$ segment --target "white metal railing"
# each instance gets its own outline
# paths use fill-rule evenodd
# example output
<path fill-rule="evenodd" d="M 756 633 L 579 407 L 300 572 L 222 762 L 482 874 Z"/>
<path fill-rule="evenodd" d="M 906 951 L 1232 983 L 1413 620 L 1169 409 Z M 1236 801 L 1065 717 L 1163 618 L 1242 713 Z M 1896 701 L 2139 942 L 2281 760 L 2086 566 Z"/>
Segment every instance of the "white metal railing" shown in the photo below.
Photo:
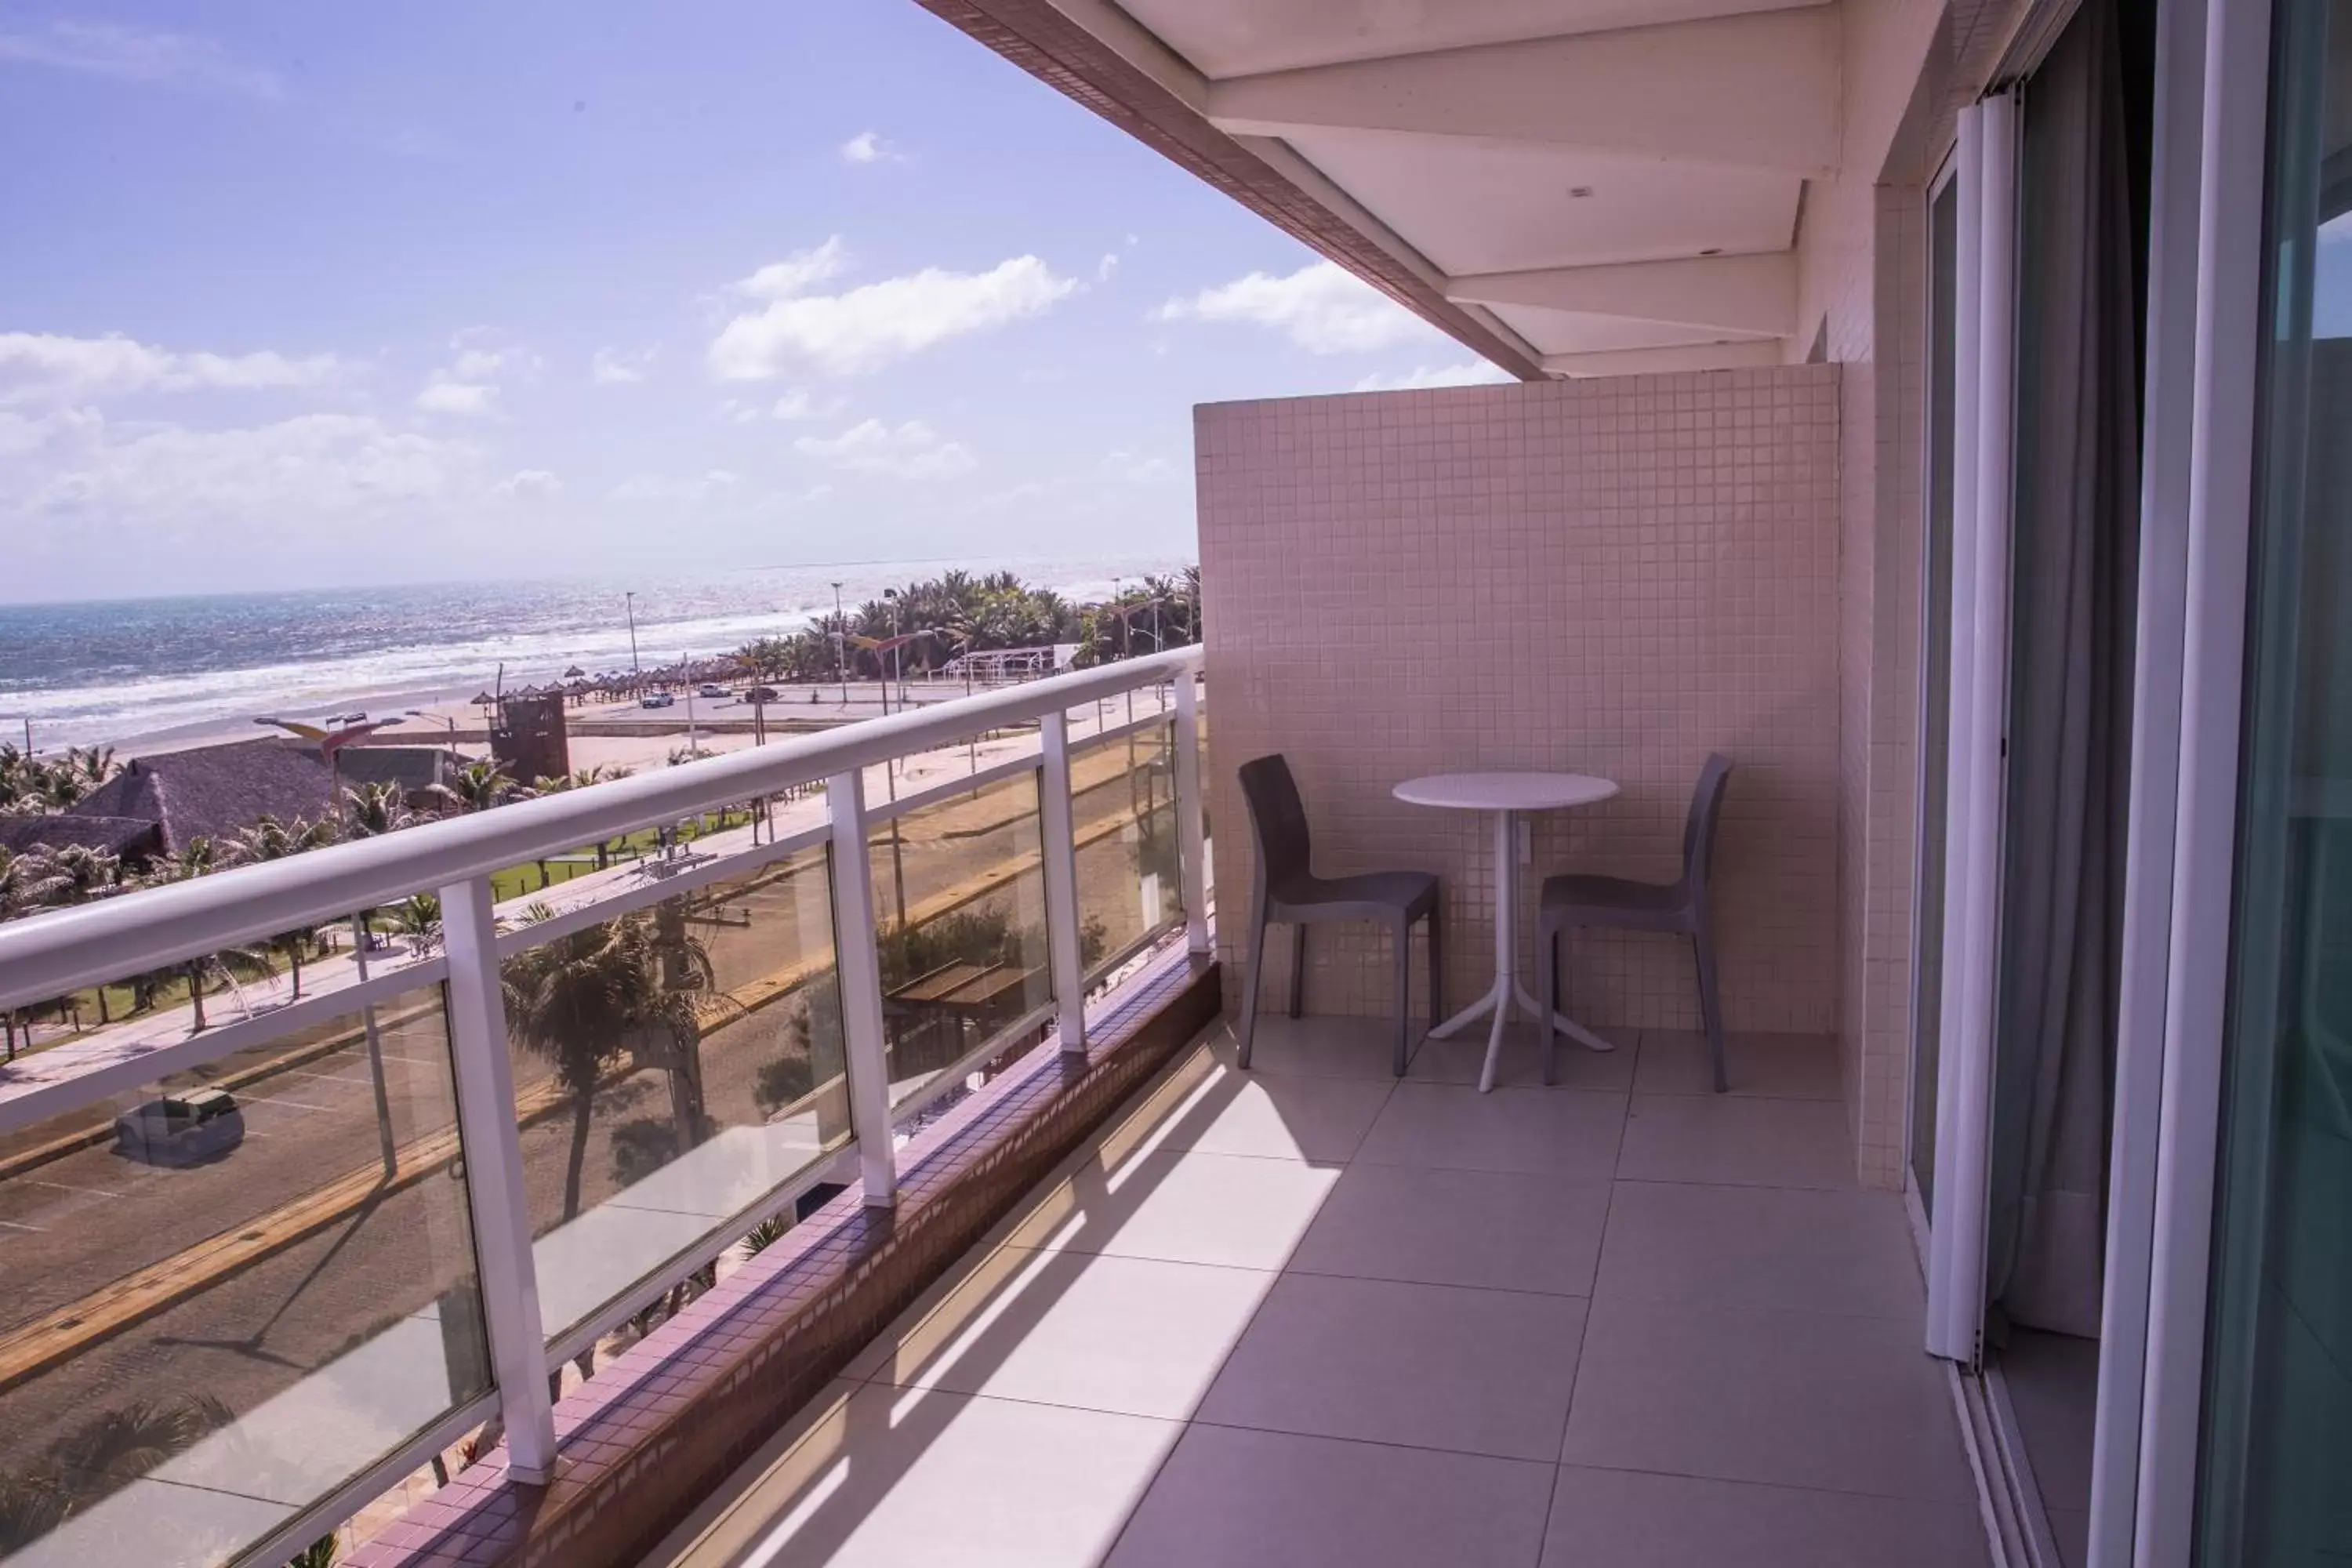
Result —
<path fill-rule="evenodd" d="M 354 963 L 304 998 L 123 1050 L 83 1052 L 69 1069 L 45 1070 L 39 1055 L 0 1075 L 0 1138 L 232 1055 L 364 1011 L 374 1051 L 374 1009 L 397 996 L 441 986 L 464 1192 L 470 1216 L 491 1395 L 464 1400 L 229 1554 L 266 1564 L 292 1552 L 430 1458 L 494 1399 L 518 1478 L 545 1479 L 557 1458 L 550 1376 L 569 1357 L 709 1263 L 738 1237 L 821 1181 L 856 1177 L 867 1205 L 889 1206 L 897 1194 L 896 1130 L 1020 1031 L 1049 1024 L 1062 1051 L 1085 1051 L 1087 968 L 1083 951 L 1073 760 L 1147 731 L 1165 737 L 1172 775 L 1182 930 L 1193 952 L 1208 949 L 1196 648 L 1187 647 L 985 693 L 838 729 L 0 925 L 0 1012 L 35 1004 L 430 894 L 441 900 L 440 949 Z M 825 855 L 848 1121 L 847 1141 L 816 1144 L 811 1161 L 572 1324 L 543 1322 L 499 964 L 517 952 L 821 848 Z M 1034 778 L 1052 999 L 893 1105 L 871 844 L 878 826 L 1026 773 Z M 664 864 L 664 874 L 605 877 L 527 924 L 502 923 L 490 888 L 493 874 L 593 844 L 822 784 L 822 813 L 762 840 Z M 984 761 L 901 795 L 869 788 L 866 769 L 942 752 L 977 734 L 1035 725 L 1036 745 Z M 1132 694 L 1164 687 L 1170 691 L 1139 716 Z M 1147 915 L 1139 947 L 1173 933 Z M 0 1388 L 6 1388 L 6 1334 L 0 1334 Z M 47 1549 L 71 1552 L 62 1526 Z M 47 1561 L 37 1542 L 16 1563 Z M 1105 699 L 1130 698 L 1106 718 Z"/>

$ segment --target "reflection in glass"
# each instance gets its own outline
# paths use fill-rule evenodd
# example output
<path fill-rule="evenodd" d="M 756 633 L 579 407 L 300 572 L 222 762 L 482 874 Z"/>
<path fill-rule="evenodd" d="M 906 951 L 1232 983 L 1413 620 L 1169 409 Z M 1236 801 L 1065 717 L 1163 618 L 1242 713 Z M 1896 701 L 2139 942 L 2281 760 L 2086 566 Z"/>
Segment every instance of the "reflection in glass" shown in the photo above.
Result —
<path fill-rule="evenodd" d="M 1073 758 L 1073 791 L 1079 910 L 1084 940 L 1099 950 L 1087 954 L 1087 979 L 1093 984 L 1111 965 L 1183 919 L 1172 759 L 1172 725 L 1091 746 Z"/>
<path fill-rule="evenodd" d="M 915 809 L 873 828 L 870 849 L 893 1104 L 922 1089 L 933 1077 L 995 1039 L 1053 998 L 1047 941 L 1037 773 L 1026 773 Z M 1034 1037 L 1025 1033 L 1020 1041 L 1003 1040 L 1008 1050 Z"/>
<path fill-rule="evenodd" d="M 502 974 L 543 1324 L 551 1337 L 581 1321 L 840 1146 L 849 1137 L 834 969 L 827 855 L 812 848 L 751 872 L 523 949 L 504 961 Z"/>
<path fill-rule="evenodd" d="M 438 986 L 417 990 L 21 1131 L 6 1139 L 0 1186 L 0 1553 L 14 1564 L 222 1563 L 489 1387 L 465 1189 L 452 1176 L 458 1151 L 449 1047 Z"/>

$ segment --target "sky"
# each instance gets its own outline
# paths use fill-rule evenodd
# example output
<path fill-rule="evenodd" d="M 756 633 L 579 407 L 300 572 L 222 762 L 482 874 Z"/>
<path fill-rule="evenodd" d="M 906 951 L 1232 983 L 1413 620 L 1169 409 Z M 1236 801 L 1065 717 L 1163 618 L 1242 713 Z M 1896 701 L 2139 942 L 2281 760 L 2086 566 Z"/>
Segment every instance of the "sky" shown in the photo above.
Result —
<path fill-rule="evenodd" d="M 675 4 L 92 5 L 0 4 L 0 603 L 677 567 L 1192 551 L 1191 405 L 1200 402 L 1501 378 L 1498 371 L 1236 205 L 906 0 L 678 0 Z"/>

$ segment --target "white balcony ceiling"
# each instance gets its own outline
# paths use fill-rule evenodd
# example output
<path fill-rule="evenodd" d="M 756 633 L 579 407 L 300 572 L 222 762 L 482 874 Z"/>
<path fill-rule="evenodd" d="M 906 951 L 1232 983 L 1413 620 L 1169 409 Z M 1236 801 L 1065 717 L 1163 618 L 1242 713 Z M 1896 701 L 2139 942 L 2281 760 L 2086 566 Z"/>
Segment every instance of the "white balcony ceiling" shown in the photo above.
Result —
<path fill-rule="evenodd" d="M 1840 127 L 1839 12 L 1834 5 L 1779 0 L 1048 0 L 1053 8 L 1159 81 L 1213 127 L 1266 163 L 1459 310 L 1455 315 L 1527 346 L 1526 360 L 1554 374 L 1769 363 L 1782 357 L 1795 312 L 1794 247 L 1806 180 L 1834 175 Z"/>

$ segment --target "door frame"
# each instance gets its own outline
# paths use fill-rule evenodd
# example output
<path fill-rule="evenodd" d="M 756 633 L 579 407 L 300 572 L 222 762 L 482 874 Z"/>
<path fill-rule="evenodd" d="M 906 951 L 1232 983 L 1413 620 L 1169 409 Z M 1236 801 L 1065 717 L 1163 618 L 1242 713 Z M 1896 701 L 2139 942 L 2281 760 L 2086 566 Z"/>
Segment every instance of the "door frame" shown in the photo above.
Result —
<path fill-rule="evenodd" d="M 1927 416 L 1919 432 L 1920 545 L 1917 574 L 1919 655 L 1913 793 L 1914 871 L 1908 936 L 1911 983 L 1904 1116 L 1903 1192 L 1916 1248 L 1924 1270 L 1930 1248 L 1930 1200 L 1918 1184 L 1916 1155 L 1920 1106 L 1916 1089 L 1920 1023 L 1928 998 L 1921 985 L 1926 901 L 1918 894 L 1927 885 L 1929 853 L 1925 828 L 1932 751 L 1927 742 L 1933 707 L 1930 701 L 1935 655 L 1929 640 L 1929 608 L 1934 591 L 1934 474 L 1937 421 L 1947 415 L 1953 420 L 1948 532 L 1956 531 L 1961 452 L 1959 447 L 1960 257 L 1963 247 L 1956 233 L 1960 205 L 1958 152 L 1956 141 L 1926 184 L 1921 207 L 1924 342 L 1920 359 L 1927 378 L 1920 406 Z M 1955 217 L 1952 339 L 1953 377 L 1947 409 L 1935 400 L 1935 360 L 1945 350 L 1935 342 L 1935 303 L 1940 278 L 1936 249 L 1936 207 L 1949 192 Z M 1944 705 L 1948 724 L 1951 710 L 1951 668 L 1947 647 Z M 1947 562 L 1946 640 L 1948 645 L 1951 626 L 1948 583 L 1957 559 Z M 1944 830 L 1948 845 L 1951 821 L 1948 753 Z M 1938 919 L 1948 920 L 1949 889 L 1939 888 L 1945 906 Z M 1936 1002 L 1940 1009 L 1942 975 L 1938 966 Z"/>
<path fill-rule="evenodd" d="M 1936 1215 L 1928 1231 L 1927 1349 L 1971 1370 L 1981 1364 L 2005 770 L 2011 538 L 2014 516 L 2014 405 L 2018 98 L 2013 89 L 1969 105 L 1958 116 L 1958 177 L 1960 181 L 1952 587 L 1953 656 L 1951 674 L 1944 926 L 1935 1163 Z"/>

